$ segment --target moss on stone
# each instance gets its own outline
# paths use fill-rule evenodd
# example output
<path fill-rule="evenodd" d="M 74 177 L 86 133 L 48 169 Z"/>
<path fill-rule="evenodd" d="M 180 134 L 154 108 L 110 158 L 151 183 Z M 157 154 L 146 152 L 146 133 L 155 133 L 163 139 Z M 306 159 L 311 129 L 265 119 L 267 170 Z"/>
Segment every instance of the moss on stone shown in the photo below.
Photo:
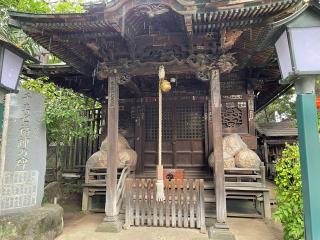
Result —
<path fill-rule="evenodd" d="M 22 213 L 0 216 L 0 239 L 11 240 L 22 240 L 26 239 L 39 240 L 45 239 L 46 240 L 52 240 L 62 232 L 63 224 L 62 215 L 63 217 L 63 209 L 59 205 L 47 204 L 42 207 L 42 208 L 26 211 Z"/>

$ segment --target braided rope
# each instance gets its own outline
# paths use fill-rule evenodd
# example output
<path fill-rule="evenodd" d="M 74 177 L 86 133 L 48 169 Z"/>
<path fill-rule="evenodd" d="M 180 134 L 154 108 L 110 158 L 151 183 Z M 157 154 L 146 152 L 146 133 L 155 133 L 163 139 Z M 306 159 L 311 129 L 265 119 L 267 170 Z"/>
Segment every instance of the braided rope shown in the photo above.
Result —
<path fill-rule="evenodd" d="M 160 66 L 159 69 L 159 84 L 158 91 L 159 99 L 158 120 L 158 161 L 157 172 L 156 193 L 156 200 L 161 202 L 165 200 L 164 189 L 163 175 L 162 156 L 162 96 L 161 83 L 164 79 L 165 77 L 165 73 L 164 66 Z"/>

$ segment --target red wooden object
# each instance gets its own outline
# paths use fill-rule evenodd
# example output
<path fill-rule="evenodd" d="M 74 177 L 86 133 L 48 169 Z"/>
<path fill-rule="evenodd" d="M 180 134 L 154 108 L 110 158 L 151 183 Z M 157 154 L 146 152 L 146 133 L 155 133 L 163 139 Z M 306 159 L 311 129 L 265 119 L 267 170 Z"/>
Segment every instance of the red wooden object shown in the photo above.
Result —
<path fill-rule="evenodd" d="M 320 109 L 320 97 L 317 97 L 316 100 L 316 105 L 317 109 Z"/>
<path fill-rule="evenodd" d="M 163 176 L 165 185 L 167 186 L 169 185 L 169 181 L 173 179 L 176 180 L 177 185 L 183 185 L 184 173 L 184 169 L 164 169 L 163 172 Z"/>

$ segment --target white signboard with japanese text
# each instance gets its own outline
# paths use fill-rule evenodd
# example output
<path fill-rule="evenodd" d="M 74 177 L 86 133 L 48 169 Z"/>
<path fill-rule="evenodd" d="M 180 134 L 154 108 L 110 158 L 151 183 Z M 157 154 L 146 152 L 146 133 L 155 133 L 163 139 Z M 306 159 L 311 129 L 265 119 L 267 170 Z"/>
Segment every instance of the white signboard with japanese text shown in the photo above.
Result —
<path fill-rule="evenodd" d="M 40 94 L 21 89 L 18 94 L 10 94 L 6 95 L 4 115 L 1 152 L 0 179 L 0 214 L 4 214 L 13 213 L 36 207 L 40 207 L 42 201 L 45 177 L 47 145 L 46 142 L 46 130 L 44 120 L 44 97 Z"/>

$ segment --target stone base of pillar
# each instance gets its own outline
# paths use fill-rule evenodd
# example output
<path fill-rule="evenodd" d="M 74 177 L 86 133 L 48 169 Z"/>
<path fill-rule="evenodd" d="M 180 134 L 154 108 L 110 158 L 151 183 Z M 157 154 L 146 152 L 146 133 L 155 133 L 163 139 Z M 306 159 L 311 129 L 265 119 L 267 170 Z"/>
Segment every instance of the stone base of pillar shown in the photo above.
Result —
<path fill-rule="evenodd" d="M 215 222 L 214 224 L 214 228 L 219 229 L 229 229 L 229 225 L 228 227 L 227 223 L 225 223 Z"/>
<path fill-rule="evenodd" d="M 114 218 L 110 219 L 111 218 L 106 217 L 102 223 L 97 227 L 96 232 L 106 232 L 117 233 L 121 231 L 123 226 L 123 224 L 118 218 Z"/>
<path fill-rule="evenodd" d="M 208 238 L 211 240 L 235 240 L 235 236 L 231 233 L 229 229 L 218 229 L 212 226 L 208 228 Z"/>

